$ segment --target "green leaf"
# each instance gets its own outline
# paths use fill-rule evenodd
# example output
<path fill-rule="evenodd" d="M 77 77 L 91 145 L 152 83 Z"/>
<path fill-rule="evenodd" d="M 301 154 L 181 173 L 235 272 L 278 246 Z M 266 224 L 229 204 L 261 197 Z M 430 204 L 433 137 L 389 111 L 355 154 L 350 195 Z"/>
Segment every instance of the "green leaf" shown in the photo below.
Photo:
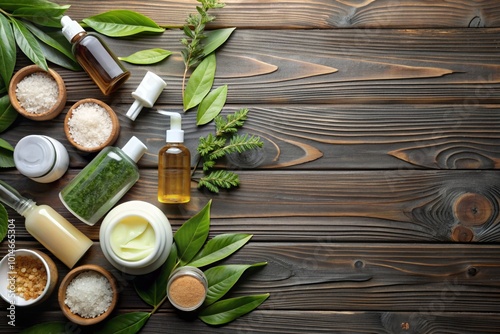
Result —
<path fill-rule="evenodd" d="M 66 330 L 67 322 L 48 322 L 44 323 L 38 324 L 28 328 L 21 331 L 20 334 L 55 334 L 66 333 Z"/>
<path fill-rule="evenodd" d="M 219 301 L 211 305 L 200 312 L 198 316 L 202 321 L 210 325 L 222 325 L 230 322 L 252 311 L 263 303 L 269 296 L 268 294 L 245 296 Z"/>
<path fill-rule="evenodd" d="M 205 306 L 212 304 L 224 296 L 237 282 L 247 269 L 267 265 L 267 262 L 258 263 L 249 265 L 225 265 L 213 267 L 205 271 L 208 283 L 208 287 L 207 296 L 205 302 Z"/>
<path fill-rule="evenodd" d="M 16 47 L 14 35 L 13 31 L 8 19 L 4 15 L 0 14 L 0 41 L 2 41 L 2 46 L 0 49 L 0 76 L 4 83 L 6 88 L 8 87 L 14 71 L 16 60 Z"/>
<path fill-rule="evenodd" d="M 19 47 L 23 52 L 32 62 L 40 67 L 46 71 L 49 70 L 42 50 L 38 42 L 31 32 L 27 29 L 23 22 L 12 18 L 11 21 L 13 25 L 15 39 Z"/>
<path fill-rule="evenodd" d="M 7 142 L 3 139 L 0 138 L 0 168 L 6 168 L 15 167 L 14 159 L 13 158 L 13 154 L 14 148 Z"/>
<path fill-rule="evenodd" d="M 10 11 L 14 11 L 20 8 L 29 7 L 45 7 L 47 6 L 58 7 L 60 6 L 56 3 L 46 0 L 0 0 L 0 8 Z"/>
<path fill-rule="evenodd" d="M 209 92 L 213 84 L 215 78 L 216 64 L 216 58 L 214 53 L 212 53 L 203 60 L 193 72 L 188 81 L 183 98 L 183 105 L 185 111 L 197 106 Z"/>
<path fill-rule="evenodd" d="M 25 19 L 42 26 L 60 28 L 61 26 L 60 19 L 70 6 L 69 5 L 61 6 L 53 6 L 45 4 L 35 7 L 25 7 L 19 8 L 13 11 L 12 15 L 16 17 Z"/>
<path fill-rule="evenodd" d="M 204 52 L 207 55 L 213 52 L 226 42 L 232 33 L 236 28 L 235 27 L 231 28 L 227 28 L 208 31 L 205 34 L 205 39 L 203 40 Z"/>
<path fill-rule="evenodd" d="M 215 237 L 208 241 L 201 251 L 191 260 L 188 265 L 196 267 L 203 267 L 223 259 L 232 254 L 245 245 L 253 236 L 249 234 L 223 234 Z"/>
<path fill-rule="evenodd" d="M 0 206 L 0 241 L 2 241 L 5 237 L 7 235 L 8 227 L 8 214 L 5 208 L 1 203 Z"/>
<path fill-rule="evenodd" d="M 57 50 L 43 43 L 40 43 L 40 46 L 46 59 L 46 60 L 65 68 L 74 71 L 81 71 L 82 69 L 80 65 L 75 61 L 72 60 L 65 55 L 61 53 Z"/>
<path fill-rule="evenodd" d="M 18 115 L 17 111 L 13 108 L 10 102 L 9 96 L 7 95 L 6 95 L 0 98 L 0 132 L 2 132 L 9 128 L 16 119 Z"/>
<path fill-rule="evenodd" d="M 178 229 L 174 235 L 174 239 L 178 250 L 178 256 L 182 265 L 190 262 L 196 255 L 204 245 L 208 236 L 210 224 L 210 215 L 211 199 L 203 209 L 187 221 Z"/>
<path fill-rule="evenodd" d="M 208 123 L 214 119 L 218 115 L 219 115 L 226 102 L 227 97 L 228 85 L 224 85 L 219 87 L 208 94 L 202 101 L 199 106 L 197 113 L 197 125 L 203 125 Z"/>
<path fill-rule="evenodd" d="M 3 139 L 0 138 L 0 168 L 6 168 L 15 167 L 15 165 L 13 157 L 13 153 L 14 149 L 8 142 Z"/>
<path fill-rule="evenodd" d="M 76 63 L 76 59 L 71 51 L 71 49 L 67 47 L 68 43 L 61 43 L 50 35 L 46 33 L 33 24 L 25 22 L 25 26 L 29 29 L 29 31 L 41 41 L 47 45 L 55 49 Z"/>
<path fill-rule="evenodd" d="M 151 19 L 139 13 L 128 10 L 112 10 L 107 12 L 86 18 L 83 22 L 101 34 L 112 37 L 120 37 L 129 36 L 144 32 L 151 32 L 162 33 L 165 29 L 161 27 Z"/>
<path fill-rule="evenodd" d="M 130 63 L 139 65 L 143 65 L 154 64 L 159 62 L 165 59 L 173 53 L 170 51 L 158 48 L 152 48 L 154 49 L 142 50 L 137 52 L 130 55 L 126 57 L 119 57 L 120 60 Z"/>
<path fill-rule="evenodd" d="M 106 320 L 103 326 L 100 326 L 99 330 L 92 332 L 98 334 L 107 334 L 111 333 L 116 334 L 133 334 L 138 333 L 141 329 L 146 323 L 152 314 L 148 312 L 132 312 L 119 315 L 109 320 Z"/>
<path fill-rule="evenodd" d="M 150 274 L 138 276 L 133 280 L 134 286 L 136 291 L 143 301 L 156 308 L 165 297 L 166 293 L 168 279 L 177 261 L 177 249 L 175 244 L 174 244 L 166 261 L 159 269 Z"/>

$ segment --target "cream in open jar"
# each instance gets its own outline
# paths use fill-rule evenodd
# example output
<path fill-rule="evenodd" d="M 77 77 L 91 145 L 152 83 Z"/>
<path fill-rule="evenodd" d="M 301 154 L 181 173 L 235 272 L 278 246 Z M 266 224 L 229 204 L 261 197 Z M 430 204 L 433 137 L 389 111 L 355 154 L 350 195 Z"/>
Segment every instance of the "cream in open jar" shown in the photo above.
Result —
<path fill-rule="evenodd" d="M 142 201 L 130 201 L 118 205 L 107 214 L 102 223 L 100 230 L 100 235 L 101 247 L 105 256 L 114 267 L 126 273 L 137 275 L 145 274 L 153 271 L 161 266 L 167 258 L 173 243 L 173 238 L 171 226 L 167 218 L 160 209 L 150 203 Z"/>

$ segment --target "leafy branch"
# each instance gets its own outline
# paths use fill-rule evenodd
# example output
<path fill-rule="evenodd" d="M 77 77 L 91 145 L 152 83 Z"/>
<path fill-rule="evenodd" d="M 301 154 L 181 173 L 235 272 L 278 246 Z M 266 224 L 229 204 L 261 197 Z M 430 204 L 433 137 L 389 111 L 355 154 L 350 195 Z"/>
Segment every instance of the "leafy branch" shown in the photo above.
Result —
<path fill-rule="evenodd" d="M 239 177 L 236 173 L 226 170 L 213 170 L 218 160 L 229 154 L 236 153 L 240 154 L 246 151 L 260 148 L 264 145 L 259 136 L 245 134 L 243 135 L 238 135 L 238 129 L 242 127 L 248 116 L 248 109 L 241 109 L 232 114 L 230 114 L 226 117 L 219 115 L 214 119 L 215 127 L 215 135 L 211 133 L 206 136 L 199 139 L 199 144 L 197 150 L 199 154 L 199 159 L 193 172 L 194 174 L 201 160 L 203 160 L 203 170 L 205 175 L 198 180 L 198 188 L 205 187 L 213 192 L 218 193 L 220 188 L 227 189 L 238 186 L 240 183 Z"/>
<path fill-rule="evenodd" d="M 184 34 L 188 37 L 182 39 L 181 42 L 185 47 L 185 49 L 181 51 L 185 66 L 182 83 L 182 97 L 184 97 L 184 89 L 188 71 L 199 64 L 207 54 L 204 50 L 204 46 L 201 41 L 207 37 L 205 33 L 205 28 L 206 24 L 215 20 L 215 16 L 208 14 L 209 10 L 226 6 L 218 0 L 197 0 L 202 6 L 196 6 L 197 14 L 189 14 L 186 20 L 186 23 L 183 27 Z"/>

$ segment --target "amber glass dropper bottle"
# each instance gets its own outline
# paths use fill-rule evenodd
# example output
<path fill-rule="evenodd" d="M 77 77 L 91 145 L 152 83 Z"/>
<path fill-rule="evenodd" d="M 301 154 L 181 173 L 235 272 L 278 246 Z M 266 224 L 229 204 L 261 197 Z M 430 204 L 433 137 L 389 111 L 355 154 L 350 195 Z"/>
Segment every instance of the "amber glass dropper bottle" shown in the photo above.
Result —
<path fill-rule="evenodd" d="M 79 23 L 64 15 L 61 20 L 63 34 L 69 42 L 73 44 L 72 50 L 78 62 L 100 89 L 104 95 L 108 95 L 117 90 L 119 86 L 125 82 L 129 77 L 130 73 L 122 64 L 102 40 L 98 37 L 88 33 L 81 27 Z"/>

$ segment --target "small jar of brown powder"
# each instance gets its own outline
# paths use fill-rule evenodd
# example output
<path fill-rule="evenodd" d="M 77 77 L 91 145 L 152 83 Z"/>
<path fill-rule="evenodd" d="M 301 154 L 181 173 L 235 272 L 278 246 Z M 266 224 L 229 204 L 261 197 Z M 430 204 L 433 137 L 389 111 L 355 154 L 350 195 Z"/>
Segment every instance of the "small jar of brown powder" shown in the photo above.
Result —
<path fill-rule="evenodd" d="M 169 301 L 171 302 L 173 306 L 182 311 L 193 311 L 202 305 L 205 300 L 207 293 L 208 285 L 206 277 L 202 271 L 195 267 L 186 266 L 176 269 L 170 276 L 167 287 L 167 293 Z"/>

